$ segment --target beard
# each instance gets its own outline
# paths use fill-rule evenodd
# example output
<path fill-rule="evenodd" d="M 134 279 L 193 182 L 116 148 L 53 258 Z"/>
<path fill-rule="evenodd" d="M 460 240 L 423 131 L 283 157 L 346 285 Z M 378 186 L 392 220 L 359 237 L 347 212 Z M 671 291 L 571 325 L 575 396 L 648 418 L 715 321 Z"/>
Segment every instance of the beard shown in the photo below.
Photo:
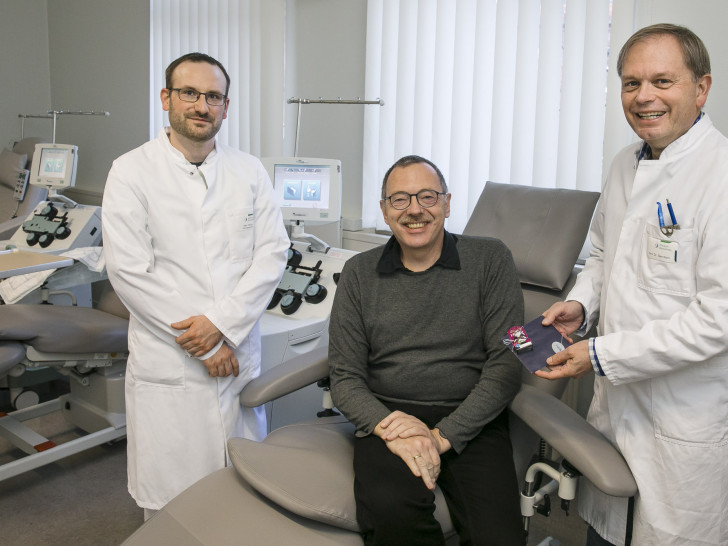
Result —
<path fill-rule="evenodd" d="M 169 113 L 169 119 L 170 125 L 175 132 L 184 137 L 192 141 L 199 142 L 205 142 L 211 140 L 219 132 L 223 119 L 222 115 L 217 121 L 214 116 L 209 113 L 202 115 L 194 112 L 186 114 L 178 112 L 170 108 Z M 211 124 L 200 127 L 190 120 L 189 117 L 206 119 L 211 121 Z"/>

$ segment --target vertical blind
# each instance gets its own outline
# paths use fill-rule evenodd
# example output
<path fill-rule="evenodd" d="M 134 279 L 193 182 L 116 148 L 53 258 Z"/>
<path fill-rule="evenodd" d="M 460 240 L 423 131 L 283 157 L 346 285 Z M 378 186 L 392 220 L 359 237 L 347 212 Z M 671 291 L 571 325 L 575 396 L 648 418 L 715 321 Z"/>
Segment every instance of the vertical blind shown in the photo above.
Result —
<path fill-rule="evenodd" d="M 365 110 L 363 161 L 363 225 L 385 229 L 377 201 L 383 174 L 399 157 L 413 153 L 432 159 L 443 172 L 453 195 L 448 229 L 456 233 L 462 231 L 487 180 L 533 186 L 600 190 L 611 11 L 611 0 L 368 0 L 366 50 L 366 96 L 382 97 L 385 107 Z"/>
<path fill-rule="evenodd" d="M 165 86 L 164 71 L 170 62 L 182 55 L 191 52 L 203 52 L 219 60 L 225 67 L 231 79 L 228 116 L 217 136 L 221 142 L 259 156 L 266 140 L 266 127 L 280 127 L 283 101 L 283 52 L 282 41 L 284 22 L 282 0 L 275 2 L 260 0 L 150 0 L 151 41 L 150 48 L 150 138 L 154 137 L 169 120 L 160 105 L 159 92 Z M 272 119 L 265 116 L 272 110 Z"/>

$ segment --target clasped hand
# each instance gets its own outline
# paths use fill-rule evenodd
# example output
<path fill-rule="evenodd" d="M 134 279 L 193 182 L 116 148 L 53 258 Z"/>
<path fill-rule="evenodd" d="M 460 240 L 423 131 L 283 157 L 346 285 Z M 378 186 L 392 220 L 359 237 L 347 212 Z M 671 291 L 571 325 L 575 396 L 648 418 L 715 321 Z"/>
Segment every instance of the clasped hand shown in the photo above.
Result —
<path fill-rule="evenodd" d="M 174 329 L 186 331 L 175 339 L 176 343 L 191 355 L 199 358 L 213 349 L 222 338 L 222 334 L 216 326 L 204 315 L 190 317 L 184 320 L 171 324 Z M 223 343 L 217 352 L 202 362 L 208 370 L 210 377 L 225 377 L 230 375 L 239 376 L 239 363 L 234 353 L 227 343 Z"/>
<path fill-rule="evenodd" d="M 450 448 L 449 442 L 441 437 L 437 429 L 431 430 L 420 420 L 415 417 L 396 410 L 380 422 L 375 429 L 375 434 L 384 440 L 391 452 L 400 457 L 404 461 L 415 476 L 421 477 L 428 489 L 432 490 L 440 473 L 440 455 Z"/>
<path fill-rule="evenodd" d="M 184 350 L 193 356 L 198 357 L 202 356 L 214 348 L 222 338 L 222 334 L 216 326 L 204 315 L 200 315 L 190 317 L 184 320 L 171 324 L 171 327 L 178 330 L 186 330 L 174 340 Z"/>

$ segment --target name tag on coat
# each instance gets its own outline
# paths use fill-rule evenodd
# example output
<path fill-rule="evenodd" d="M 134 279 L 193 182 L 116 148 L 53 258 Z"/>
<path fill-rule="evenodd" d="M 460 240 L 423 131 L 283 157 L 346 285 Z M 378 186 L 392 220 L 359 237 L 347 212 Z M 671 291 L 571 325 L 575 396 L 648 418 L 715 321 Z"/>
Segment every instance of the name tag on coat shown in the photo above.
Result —
<path fill-rule="evenodd" d="M 647 254 L 648 258 L 659 261 L 669 263 L 677 262 L 677 258 L 679 245 L 676 241 L 667 241 L 653 237 L 648 237 Z"/>

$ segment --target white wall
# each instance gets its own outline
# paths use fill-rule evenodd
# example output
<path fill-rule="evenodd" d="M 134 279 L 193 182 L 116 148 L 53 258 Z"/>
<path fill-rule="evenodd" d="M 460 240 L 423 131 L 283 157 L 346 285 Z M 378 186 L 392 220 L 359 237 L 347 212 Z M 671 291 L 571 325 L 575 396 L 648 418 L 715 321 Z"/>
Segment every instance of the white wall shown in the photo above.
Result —
<path fill-rule="evenodd" d="M 76 185 L 78 190 L 89 192 L 87 202 L 94 202 L 101 195 L 111 164 L 115 158 L 148 140 L 149 84 L 149 0 L 48 0 L 48 32 L 50 52 L 50 76 L 52 108 L 58 110 L 94 110 L 111 112 L 109 117 L 93 116 L 64 116 L 57 124 L 56 142 L 75 144 L 79 147 L 79 164 Z"/>
<path fill-rule="evenodd" d="M 0 0 L 0 50 L 2 57 L 0 64 L 0 82 L 2 82 L 2 100 L 0 100 L 0 148 L 9 146 L 9 142 L 20 139 L 20 123 L 19 114 L 45 114 L 51 105 L 49 69 L 48 31 L 46 0 Z M 25 120 L 25 136 L 41 136 L 50 138 L 50 124 L 44 120 Z"/>
<path fill-rule="evenodd" d="M 369 98 L 364 96 L 365 37 L 366 33 L 366 0 L 289 0 L 287 21 L 289 41 L 286 52 L 287 87 L 288 97 L 315 99 L 322 98 Z M 363 126 L 364 108 L 379 108 L 379 106 L 310 104 L 302 106 L 298 156 L 333 158 L 341 160 L 343 181 L 342 198 L 342 218 L 361 218 Z M 289 104 L 286 111 L 285 154 L 293 155 L 294 147 L 297 105 Z"/>

